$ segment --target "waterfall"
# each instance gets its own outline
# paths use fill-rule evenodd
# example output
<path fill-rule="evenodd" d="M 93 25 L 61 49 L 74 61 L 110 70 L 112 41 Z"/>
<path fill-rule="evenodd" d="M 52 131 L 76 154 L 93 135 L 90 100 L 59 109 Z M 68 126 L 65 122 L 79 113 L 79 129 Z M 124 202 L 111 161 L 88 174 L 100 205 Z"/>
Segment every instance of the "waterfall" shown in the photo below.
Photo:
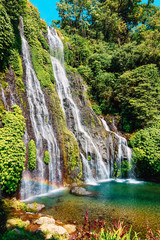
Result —
<path fill-rule="evenodd" d="M 24 33 L 23 24 L 23 20 L 21 17 L 20 24 L 21 26 L 20 31 L 22 42 L 22 50 L 23 60 L 25 68 L 26 90 L 29 107 L 30 118 L 34 135 L 36 147 L 36 153 L 37 157 L 36 162 L 36 167 L 31 173 L 27 168 L 23 174 L 23 178 L 21 186 L 21 199 L 26 199 L 33 195 L 43 194 L 53 189 L 50 187 L 51 184 L 62 183 L 62 178 L 60 162 L 60 151 L 56 139 L 52 126 L 51 118 L 50 118 L 46 103 L 44 94 L 41 88 L 40 83 L 33 68 L 30 53 L 30 48 L 25 38 Z M 43 160 L 44 156 L 44 148 L 48 150 L 50 157 L 50 161 L 47 167 Z M 47 175 L 48 177 L 49 186 L 44 184 Z"/>
<path fill-rule="evenodd" d="M 9 110 L 8 106 L 4 92 L 4 90 L 1 84 L 0 83 L 1 94 L 1 98 L 3 102 L 4 106 L 7 110 Z"/>
<path fill-rule="evenodd" d="M 110 165 L 111 171 L 110 169 L 111 175 L 112 176 L 113 176 L 114 170 L 114 155 L 115 147 L 113 147 L 113 143 L 112 134 L 117 138 L 118 142 L 118 147 L 116 161 L 118 166 L 121 172 L 122 159 L 127 159 L 127 160 L 131 166 L 132 149 L 128 147 L 127 140 L 123 137 L 120 136 L 116 133 L 112 131 L 110 131 L 109 127 L 104 119 L 101 119 L 104 128 L 109 134 L 107 140 L 107 153 L 109 157 L 109 149 L 110 147 L 111 151 L 110 157 L 111 155 L 110 163 L 111 167 Z"/>
<path fill-rule="evenodd" d="M 64 67 L 64 57 L 63 44 L 56 31 L 48 27 L 48 38 L 51 51 L 51 57 L 56 84 L 57 91 L 60 99 L 61 104 L 64 114 L 66 118 L 66 122 L 69 129 L 72 131 L 76 138 L 80 148 L 85 178 L 85 182 L 92 182 L 96 180 L 104 179 L 109 178 L 110 173 L 108 172 L 107 165 L 103 160 L 98 148 L 97 147 L 90 135 L 85 129 L 81 122 L 81 115 L 79 110 L 76 104 L 73 99 L 70 89 L 69 83 Z"/>
<path fill-rule="evenodd" d="M 7 102 L 6 95 L 5 97 L 5 92 L 1 84 L 0 83 L 1 94 L 1 98 L 3 102 L 5 109 L 7 109 L 9 112 L 9 106 L 12 106 L 17 105 L 17 101 L 13 94 L 12 90 L 11 89 L 9 85 L 7 88 L 8 95 L 9 97 L 9 105 Z"/>

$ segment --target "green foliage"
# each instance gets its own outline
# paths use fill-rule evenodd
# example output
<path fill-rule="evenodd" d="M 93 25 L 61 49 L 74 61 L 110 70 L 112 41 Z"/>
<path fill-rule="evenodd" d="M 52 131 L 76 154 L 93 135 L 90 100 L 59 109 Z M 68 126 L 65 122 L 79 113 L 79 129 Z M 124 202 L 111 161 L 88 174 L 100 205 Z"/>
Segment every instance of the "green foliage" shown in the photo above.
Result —
<path fill-rule="evenodd" d="M 28 221 L 27 223 L 21 219 L 19 218 L 12 218 L 8 220 L 7 223 L 8 223 L 12 226 L 16 227 L 23 228 L 27 227 L 29 225 Z"/>
<path fill-rule="evenodd" d="M 51 60 L 49 55 L 48 52 L 40 47 L 36 47 L 34 45 L 31 49 L 31 54 L 32 58 L 33 66 L 39 80 L 40 80 L 42 88 L 48 87 L 49 89 L 53 88 L 51 87 L 52 85 L 50 84 L 55 82 L 54 81 L 53 69 L 51 64 Z"/>
<path fill-rule="evenodd" d="M 31 47 L 31 54 L 33 66 L 38 78 L 40 81 L 41 85 L 43 88 L 48 87 L 51 91 L 52 89 L 52 83 L 54 83 L 54 78 L 52 65 L 49 53 L 48 54 L 49 48 L 46 38 L 43 36 L 42 32 L 46 32 L 46 26 L 45 22 L 40 20 L 40 16 L 38 11 L 29 1 L 28 3 L 28 7 L 26 12 L 26 16 L 24 18 L 24 29 L 25 35 L 29 44 Z"/>
<path fill-rule="evenodd" d="M 43 159 L 46 164 L 49 164 L 50 160 L 50 156 L 48 151 L 45 151 L 44 159 Z"/>
<path fill-rule="evenodd" d="M 10 194 L 14 193 L 17 189 L 19 182 L 20 181 L 22 172 L 24 168 L 25 156 L 25 146 L 22 139 L 25 128 L 24 118 L 22 115 L 21 109 L 17 106 L 12 106 L 13 112 L 5 111 L 3 113 L 2 118 L 2 122 L 4 126 L 3 128 L 0 128 L 0 164 L 1 180 L 0 178 L 1 189 L 4 193 L 9 194 Z"/>
<path fill-rule="evenodd" d="M 7 66 L 9 61 L 9 57 L 12 50 L 17 50 L 20 54 L 21 52 L 21 40 L 18 28 L 19 20 L 20 15 L 24 15 L 26 8 L 27 4 L 27 0 L 1 0 L 0 7 L 0 70 L 4 70 Z"/>
<path fill-rule="evenodd" d="M 122 73 L 123 72 L 125 71 L 134 69 L 139 66 L 147 64 L 154 63 L 158 64 L 160 59 L 159 52 L 159 46 L 157 50 L 157 46 L 156 41 L 154 44 L 156 45 L 153 45 L 153 41 L 147 41 L 145 36 L 145 41 L 144 41 L 137 45 L 137 42 L 133 41 L 123 45 L 120 48 L 113 52 L 111 67 L 111 70 Z M 152 36 L 150 37 L 153 37 L 153 33 Z"/>
<path fill-rule="evenodd" d="M 123 160 L 122 162 L 121 169 L 121 174 L 123 178 L 129 177 L 128 176 L 129 171 L 133 168 L 132 167 L 131 163 L 127 160 Z"/>
<path fill-rule="evenodd" d="M 80 65 L 78 68 L 79 75 L 80 74 L 83 78 L 84 80 L 89 81 L 90 77 L 91 79 L 93 75 L 92 71 L 88 65 L 84 66 L 85 65 Z"/>
<path fill-rule="evenodd" d="M 15 49 L 14 48 L 11 52 L 10 58 L 9 62 L 10 61 L 12 69 L 13 69 L 16 75 L 16 83 L 19 88 L 23 91 L 24 91 L 24 84 L 22 80 L 23 76 L 22 60 L 17 50 Z"/>
<path fill-rule="evenodd" d="M 0 70 L 7 65 L 8 57 L 10 53 L 11 49 L 12 46 L 14 41 L 14 37 L 13 28 L 11 24 L 10 19 L 3 5 L 0 4 Z"/>
<path fill-rule="evenodd" d="M 90 42 L 90 41 L 84 38 L 77 34 L 76 34 L 69 36 L 70 35 L 66 35 L 69 37 L 69 44 L 71 44 L 71 49 L 68 49 L 68 45 L 66 43 L 65 46 L 65 61 L 68 63 L 66 64 L 73 66 L 71 67 L 76 67 L 76 68 L 83 64 L 84 65 L 86 65 L 88 62 L 88 55 L 89 57 L 92 53 L 93 55 L 94 48 Z"/>
<path fill-rule="evenodd" d="M 73 134 L 67 129 L 65 131 L 65 145 L 67 156 L 67 163 L 64 163 L 68 165 L 67 168 L 68 173 L 66 174 L 68 175 L 67 178 L 71 178 L 67 181 L 70 183 L 75 182 L 80 182 L 82 179 L 82 163 L 79 156 L 79 149 L 78 144 Z"/>
<path fill-rule="evenodd" d="M 153 127 L 145 128 L 137 132 L 130 140 L 130 143 L 133 149 L 133 158 L 136 168 L 137 176 L 140 177 L 146 178 L 150 178 L 154 176 L 159 176 L 160 172 L 160 143 L 159 139 L 160 133 L 160 127 L 152 126 Z"/>
<path fill-rule="evenodd" d="M 10 230 L 6 231 L 6 233 L 2 236 L 2 240 L 16 240 L 14 239 L 19 240 L 23 240 L 21 239 L 28 240 L 44 240 L 45 238 L 42 233 L 38 233 L 28 232 L 23 229 L 18 229 L 19 231 Z"/>
<path fill-rule="evenodd" d="M 117 178 L 120 176 L 120 168 L 119 170 L 116 162 L 114 164 L 114 177 Z"/>
<path fill-rule="evenodd" d="M 91 0 L 87 1 L 85 0 L 81 1 L 71 0 L 72 1 L 66 0 L 61 0 L 57 4 L 57 8 L 59 12 L 59 16 L 61 17 L 61 28 L 65 29 L 68 33 L 77 33 L 84 37 L 88 37 L 99 39 L 104 39 L 108 41 L 114 41 L 119 43 L 124 42 L 128 34 L 128 29 L 129 29 L 137 24 L 139 20 L 139 15 L 138 15 L 140 7 L 139 2 L 140 4 L 141 0 L 131 1 L 125 1 L 121 2 L 117 0 L 113 2 L 113 1 L 109 0 L 105 1 L 97 1 Z"/>
<path fill-rule="evenodd" d="M 36 166 L 36 146 L 34 140 L 32 139 L 29 143 L 29 148 L 28 161 L 28 165 L 27 165 L 30 171 L 34 170 Z"/>
<path fill-rule="evenodd" d="M 131 235 L 132 227 L 130 227 L 129 231 L 124 233 L 123 235 L 124 228 L 125 227 L 121 228 L 120 228 L 117 230 L 114 229 L 113 231 L 106 230 L 102 229 L 98 238 L 100 240 L 120 240 L 118 239 L 125 240 L 138 240 L 141 238 L 139 238 L 137 233 L 135 232 L 134 236 L 132 237 Z M 93 239 L 95 239 L 94 237 Z"/>
<path fill-rule="evenodd" d="M 102 113 L 101 109 L 100 108 L 97 104 L 93 104 L 95 105 L 92 105 L 92 108 L 94 112 L 98 115 L 101 115 Z"/>
<path fill-rule="evenodd" d="M 138 128 L 143 127 L 150 121 L 154 119 L 159 112 L 160 100 L 160 75 L 156 66 L 154 65 L 146 65 L 135 69 L 135 70 L 125 72 L 124 74 L 120 76 L 119 88 L 117 90 L 117 95 L 121 108 L 121 113 L 123 117 L 124 128 L 127 132 L 128 123 L 130 127 L 129 131 L 131 131 Z M 127 128 L 125 127 L 127 123 Z"/>
<path fill-rule="evenodd" d="M 87 159 L 89 161 L 91 161 L 92 157 L 89 155 Z"/>
<path fill-rule="evenodd" d="M 9 16 L 10 16 L 11 20 L 14 24 L 18 22 L 19 22 L 19 17 L 24 14 L 25 10 L 26 10 L 27 0 L 2 0 L 3 5 L 4 5 Z"/>

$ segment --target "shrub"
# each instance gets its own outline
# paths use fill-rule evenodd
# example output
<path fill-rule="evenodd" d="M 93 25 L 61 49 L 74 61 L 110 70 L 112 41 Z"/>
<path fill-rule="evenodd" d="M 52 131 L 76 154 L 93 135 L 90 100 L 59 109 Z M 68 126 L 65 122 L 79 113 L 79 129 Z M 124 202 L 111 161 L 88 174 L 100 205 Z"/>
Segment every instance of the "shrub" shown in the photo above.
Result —
<path fill-rule="evenodd" d="M 159 176 L 160 172 L 160 143 L 159 139 L 160 133 L 160 129 L 152 126 L 153 127 L 146 128 L 139 131 L 130 139 L 130 144 L 133 148 L 133 160 L 135 165 L 135 169 L 138 177 L 150 178 L 154 176 Z"/>
<path fill-rule="evenodd" d="M 99 105 L 95 104 L 93 104 L 92 107 L 93 111 L 98 115 L 101 115 L 102 113 L 102 112 Z"/>
<path fill-rule="evenodd" d="M 18 231 L 13 230 L 7 231 L 6 232 L 2 237 L 2 240 L 23 240 L 21 239 L 28 240 L 44 240 L 45 238 L 42 233 L 38 233 L 28 232 L 22 229 L 18 229 Z"/>
<path fill-rule="evenodd" d="M 25 124 L 20 107 L 16 105 L 12 107 L 13 111 L 13 112 L 8 111 L 4 111 L 2 116 L 1 116 L 4 127 L 0 129 L 0 165 L 1 179 L 0 177 L 1 190 L 5 193 L 10 194 L 14 193 L 17 189 L 19 181 L 20 181 L 22 172 L 24 168 L 25 156 L 25 150 L 26 152 L 25 146 L 23 142 L 23 136 L 25 129 Z"/>
<path fill-rule="evenodd" d="M 48 151 L 45 151 L 44 160 L 45 163 L 48 164 L 49 164 L 50 160 L 50 156 Z"/>

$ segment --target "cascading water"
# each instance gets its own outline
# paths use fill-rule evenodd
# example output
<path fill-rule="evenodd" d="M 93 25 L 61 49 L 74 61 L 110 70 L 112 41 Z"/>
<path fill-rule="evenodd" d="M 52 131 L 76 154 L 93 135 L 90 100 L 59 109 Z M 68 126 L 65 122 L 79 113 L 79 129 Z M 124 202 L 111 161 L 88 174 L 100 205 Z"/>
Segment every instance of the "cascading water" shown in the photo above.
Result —
<path fill-rule="evenodd" d="M 48 28 L 48 38 L 51 51 L 52 56 L 51 57 L 56 84 L 57 91 L 61 102 L 61 105 L 65 115 L 68 128 L 73 132 L 76 138 L 80 148 L 82 161 L 83 165 L 85 178 L 85 182 L 89 183 L 97 180 L 109 178 L 110 173 L 108 172 L 107 165 L 103 160 L 98 148 L 89 134 L 85 129 L 81 122 L 80 116 L 80 112 L 71 95 L 69 81 L 68 81 L 64 67 L 64 57 L 63 44 L 57 33 L 54 29 Z M 70 120 L 72 117 L 72 121 Z"/>
<path fill-rule="evenodd" d="M 30 118 L 35 139 L 36 147 L 36 152 L 37 158 L 36 167 L 31 173 L 27 168 L 23 174 L 23 178 L 21 186 L 21 199 L 25 199 L 30 197 L 30 196 L 43 194 L 53 189 L 49 185 L 45 185 L 46 176 L 48 176 L 48 181 L 50 185 L 58 183 L 62 183 L 62 177 L 60 163 L 60 152 L 55 136 L 52 126 L 51 120 L 49 114 L 42 89 L 41 88 L 40 83 L 33 68 L 31 59 L 30 54 L 30 49 L 24 35 L 23 23 L 23 19 L 21 17 L 20 24 L 21 26 L 20 31 L 22 42 L 22 51 L 24 64 L 25 66 L 26 90 L 29 107 Z M 44 156 L 44 149 L 48 148 L 47 149 L 50 156 L 50 160 L 48 169 L 43 160 Z M 32 181 L 27 180 L 31 179 Z"/>
<path fill-rule="evenodd" d="M 125 159 L 131 164 L 132 151 L 131 148 L 128 147 L 127 140 L 123 137 L 120 136 L 116 133 L 110 130 L 105 120 L 103 119 L 101 119 L 102 123 L 104 128 L 109 134 L 107 138 L 107 152 L 108 158 L 110 155 L 110 168 L 111 176 L 113 176 L 114 170 L 114 161 L 115 149 L 113 140 L 112 135 L 113 133 L 114 135 L 114 137 L 117 138 L 118 142 L 118 147 L 116 161 L 118 166 L 121 172 L 121 170 L 122 160 Z"/>
<path fill-rule="evenodd" d="M 0 83 L 1 94 L 1 98 L 3 102 L 4 106 L 7 110 L 9 110 L 7 102 L 5 97 L 4 90 L 1 84 Z"/>

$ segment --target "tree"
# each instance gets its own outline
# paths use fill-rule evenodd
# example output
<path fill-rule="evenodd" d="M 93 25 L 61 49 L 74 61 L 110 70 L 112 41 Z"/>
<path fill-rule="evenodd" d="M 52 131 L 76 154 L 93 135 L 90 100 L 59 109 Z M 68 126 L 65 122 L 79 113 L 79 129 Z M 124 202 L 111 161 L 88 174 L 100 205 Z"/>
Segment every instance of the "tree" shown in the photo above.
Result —
<path fill-rule="evenodd" d="M 159 139 L 160 133 L 160 128 L 155 127 L 157 126 L 151 126 L 153 127 L 146 128 L 136 133 L 130 140 L 131 147 L 133 148 L 133 158 L 134 164 L 136 167 L 136 171 L 137 177 L 150 178 L 154 177 L 159 176 L 160 172 L 160 143 Z"/>
<path fill-rule="evenodd" d="M 79 30 L 84 36 L 87 29 L 87 26 L 89 26 L 89 17 L 87 14 L 88 8 L 92 2 L 91 0 L 87 1 L 88 0 L 60 0 L 59 4 L 58 2 L 57 5 L 57 10 L 59 11 L 59 15 L 61 18 L 61 28 L 67 28 L 71 30 L 72 28 L 72 32 L 76 32 L 75 33 Z"/>
<path fill-rule="evenodd" d="M 119 85 L 116 91 L 118 101 L 120 105 L 121 113 L 123 117 L 124 130 L 128 131 L 132 131 L 138 128 L 145 127 L 148 122 L 153 120 L 158 114 L 160 109 L 160 75 L 156 65 L 151 64 L 149 65 L 145 65 L 137 68 L 131 71 L 128 71 L 121 75 L 119 79 Z"/>

